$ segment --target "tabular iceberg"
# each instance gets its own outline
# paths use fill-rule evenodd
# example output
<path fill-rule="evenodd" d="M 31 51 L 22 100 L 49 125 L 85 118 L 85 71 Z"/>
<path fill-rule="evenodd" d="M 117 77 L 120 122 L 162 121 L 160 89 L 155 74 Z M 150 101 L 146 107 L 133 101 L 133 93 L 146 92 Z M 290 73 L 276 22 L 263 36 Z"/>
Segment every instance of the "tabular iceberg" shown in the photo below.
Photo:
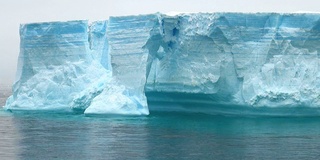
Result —
<path fill-rule="evenodd" d="M 7 101 L 5 108 L 12 110 L 44 110 L 67 111 L 78 110 L 83 111 L 88 114 L 101 114 L 105 113 L 112 114 L 148 114 L 149 112 L 145 101 L 141 101 L 134 95 L 130 95 L 128 89 L 124 86 L 118 83 L 112 76 L 106 40 L 106 22 L 99 22 L 93 23 L 88 31 L 89 26 L 87 21 L 71 21 L 67 22 L 56 22 L 32 24 L 21 25 L 20 29 L 21 41 L 21 49 L 19 57 L 17 76 L 17 80 L 13 87 L 13 94 Z"/>
<path fill-rule="evenodd" d="M 117 17 L 112 17 L 106 21 L 93 22 L 90 26 L 86 21 L 53 22 L 22 25 L 20 30 L 21 40 L 21 49 L 16 81 L 13 88 L 13 94 L 8 100 L 5 108 L 13 110 L 48 109 L 82 110 L 88 114 L 149 114 L 147 102 L 156 102 L 209 104 L 211 108 L 221 105 L 244 106 L 254 108 L 266 107 L 277 108 L 285 108 L 308 107 L 317 108 L 320 104 L 319 57 L 320 45 L 320 14 L 234 13 L 196 13 L 194 14 L 182 14 L 171 16 L 163 14 L 157 14 Z"/>

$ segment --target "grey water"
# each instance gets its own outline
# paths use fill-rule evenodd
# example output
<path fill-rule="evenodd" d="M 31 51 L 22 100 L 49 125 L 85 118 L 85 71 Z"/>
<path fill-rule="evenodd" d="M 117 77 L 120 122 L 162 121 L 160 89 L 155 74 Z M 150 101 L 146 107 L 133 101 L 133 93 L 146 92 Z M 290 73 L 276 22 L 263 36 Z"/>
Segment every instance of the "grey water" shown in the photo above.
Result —
<path fill-rule="evenodd" d="M 85 116 L 81 114 L 74 114 L 23 112 L 8 112 L 0 109 L 0 159 L 140 159 L 245 159 L 320 159 L 320 117 L 259 117 L 231 116 L 211 115 L 196 113 L 168 112 L 153 112 L 148 116 Z M 5 97 L 9 94 L 2 94 L 1 104 L 3 105 Z"/>

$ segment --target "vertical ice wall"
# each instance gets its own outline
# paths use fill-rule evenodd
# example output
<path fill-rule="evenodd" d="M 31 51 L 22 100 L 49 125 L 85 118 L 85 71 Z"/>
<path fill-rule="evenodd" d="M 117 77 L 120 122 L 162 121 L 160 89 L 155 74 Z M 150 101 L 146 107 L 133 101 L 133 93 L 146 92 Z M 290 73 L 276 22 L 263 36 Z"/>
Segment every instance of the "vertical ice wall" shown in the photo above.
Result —
<path fill-rule="evenodd" d="M 151 101 L 190 101 L 202 101 L 203 99 L 208 102 L 213 102 L 217 103 L 230 101 L 231 97 L 239 92 L 240 82 L 236 74 L 231 47 L 227 39 L 219 27 L 225 24 L 219 24 L 216 14 L 195 14 L 193 15 L 162 16 L 162 22 L 161 27 L 162 35 L 161 44 L 156 54 L 159 55 L 153 62 L 146 87 L 146 91 Z M 240 98 L 237 103 L 242 103 Z"/>
<path fill-rule="evenodd" d="M 140 94 L 138 98 L 137 94 L 130 94 L 128 87 L 132 87 L 129 89 L 136 91 L 140 89 L 135 86 L 133 87 L 129 86 L 125 86 L 121 81 L 117 80 L 115 76 L 112 76 L 112 71 L 111 60 L 109 48 L 109 39 L 107 35 L 108 25 L 108 21 L 98 21 L 92 23 L 89 27 L 89 35 L 90 53 L 94 57 L 94 61 L 100 62 L 103 67 L 108 70 L 107 74 L 90 84 L 90 86 L 86 88 L 81 92 L 75 96 L 70 106 L 75 110 L 84 110 L 84 114 L 115 114 L 138 115 L 145 115 L 149 114 L 148 106 L 147 106 L 144 94 L 142 91 L 135 92 Z M 137 68 L 139 66 L 133 66 Z"/>
<path fill-rule="evenodd" d="M 208 14 L 183 14 L 175 16 L 162 16 L 163 43 L 161 50 L 163 56 L 153 62 L 146 87 L 147 97 L 152 101 L 183 102 L 192 102 L 254 106 L 272 106 L 276 107 L 287 106 L 318 106 L 320 93 L 319 86 L 319 25 L 319 14 L 291 14 L 259 13 L 255 14 L 243 13 L 212 13 Z"/>
<path fill-rule="evenodd" d="M 22 25 L 20 29 L 21 41 L 21 50 L 19 58 L 19 65 L 17 73 L 17 81 L 14 85 L 13 90 L 13 95 L 7 100 L 6 109 L 15 110 L 47 110 L 80 111 L 89 114 L 132 114 L 136 115 L 149 114 L 144 94 L 142 90 L 136 94 L 132 94 L 123 83 L 119 83 L 112 75 L 111 62 L 108 49 L 109 47 L 106 34 L 107 26 L 107 21 L 94 22 L 89 27 L 87 21 L 70 21 L 68 22 L 60 22 L 38 23 Z M 130 88 L 131 91 L 140 89 L 135 86 Z"/>
<path fill-rule="evenodd" d="M 144 91 L 146 81 L 147 63 L 149 52 L 148 48 L 144 47 L 148 41 L 150 37 L 150 32 L 155 28 L 159 28 L 158 21 L 158 15 L 142 15 L 138 16 L 116 17 L 110 17 L 107 32 L 108 41 L 109 45 L 109 53 L 111 57 L 111 63 L 112 67 L 113 75 L 118 82 L 126 87 L 128 90 L 127 94 L 132 97 L 136 97 L 136 101 L 144 107 L 147 107 L 147 103 Z"/>
<path fill-rule="evenodd" d="M 96 63 L 90 53 L 88 42 L 88 25 L 87 21 L 71 21 L 69 22 L 61 22 L 39 23 L 21 25 L 20 30 L 21 43 L 17 75 L 17 79 L 13 87 L 13 94 L 8 100 L 5 108 L 9 109 L 26 110 L 44 110 L 49 109 L 60 110 L 70 110 L 69 104 L 73 99 L 74 96 L 104 75 L 106 75 L 106 71 L 101 68 L 99 63 Z"/>

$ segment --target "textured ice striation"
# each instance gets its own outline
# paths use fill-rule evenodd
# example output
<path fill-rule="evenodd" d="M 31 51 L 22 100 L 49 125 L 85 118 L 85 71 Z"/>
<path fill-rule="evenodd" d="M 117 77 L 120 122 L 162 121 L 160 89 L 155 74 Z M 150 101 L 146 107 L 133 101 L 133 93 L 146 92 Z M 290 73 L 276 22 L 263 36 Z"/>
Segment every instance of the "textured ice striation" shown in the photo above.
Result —
<path fill-rule="evenodd" d="M 20 29 L 21 41 L 21 47 L 18 64 L 17 79 L 13 87 L 13 94 L 7 101 L 5 108 L 12 110 L 56 110 L 69 111 L 74 110 L 83 111 L 88 114 L 145 114 L 149 114 L 144 94 L 136 92 L 130 94 L 128 89 L 123 85 L 119 83 L 112 77 L 111 62 L 108 52 L 108 44 L 106 38 L 106 21 L 95 22 L 89 27 L 87 21 L 72 21 L 68 22 L 56 22 L 32 24 L 21 25 Z"/>
<path fill-rule="evenodd" d="M 318 107 L 320 94 L 319 70 L 320 28 L 319 14 L 289 14 L 261 13 L 255 14 L 233 13 L 218 13 L 214 14 L 190 14 L 173 16 L 163 16 L 160 26 L 160 45 L 158 51 L 152 54 L 159 56 L 153 60 L 146 87 L 147 95 L 150 101 L 180 102 L 185 103 L 193 102 L 219 105 L 236 105 L 258 107 L 288 107 L 299 106 Z"/>
<path fill-rule="evenodd" d="M 107 21 L 100 21 L 90 24 L 86 21 L 52 22 L 21 25 L 20 31 L 21 39 L 21 48 L 18 65 L 17 78 L 13 88 L 13 94 L 8 100 L 5 108 L 12 110 L 78 110 L 83 111 L 87 114 L 149 114 L 147 98 L 149 102 L 160 102 L 166 110 L 174 109 L 174 107 L 164 107 L 171 103 L 188 104 L 205 104 L 212 108 L 222 108 L 230 105 L 235 110 L 245 107 L 254 108 L 285 108 L 318 107 L 320 103 L 320 75 L 319 71 L 320 35 L 320 14 L 237 13 L 197 13 L 172 15 L 156 14 L 119 17 L 112 17 Z M 194 107 L 195 111 L 202 111 L 201 107 Z"/>

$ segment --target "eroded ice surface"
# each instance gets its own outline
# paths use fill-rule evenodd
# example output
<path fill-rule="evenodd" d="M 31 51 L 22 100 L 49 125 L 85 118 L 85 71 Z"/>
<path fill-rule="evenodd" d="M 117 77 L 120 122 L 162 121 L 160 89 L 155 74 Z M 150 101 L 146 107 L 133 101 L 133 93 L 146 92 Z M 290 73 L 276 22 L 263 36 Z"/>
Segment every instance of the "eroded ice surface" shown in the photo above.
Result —
<path fill-rule="evenodd" d="M 196 13 L 192 14 L 163 15 L 158 14 L 118 17 L 112 17 L 106 21 L 93 22 L 90 26 L 86 21 L 56 22 L 21 25 L 21 50 L 17 75 L 17 80 L 13 88 L 13 96 L 7 100 L 6 109 L 68 109 L 83 110 L 89 114 L 109 113 L 114 114 L 148 114 L 147 97 L 149 102 L 172 102 L 208 104 L 212 107 L 219 105 L 258 107 L 316 107 L 320 104 L 319 60 L 320 14 L 310 13 L 288 14 L 266 13 Z"/>
<path fill-rule="evenodd" d="M 78 110 L 86 110 L 85 112 L 89 114 L 117 114 L 121 113 L 130 114 L 148 114 L 148 109 L 146 103 L 142 104 L 134 97 L 127 94 L 128 90 L 123 85 L 119 84 L 113 79 L 110 66 L 110 59 L 107 54 L 106 27 L 106 22 L 97 22 L 92 24 L 88 32 L 88 21 L 71 21 L 69 22 L 56 22 L 21 25 L 20 31 L 21 39 L 21 47 L 18 66 L 17 79 L 13 88 L 13 94 L 7 101 L 5 108 L 12 110 L 61 110 L 65 111 Z M 109 95 L 112 93 L 117 98 L 111 98 L 108 96 L 100 97 L 103 95 Z M 99 110 L 95 111 L 96 106 L 99 106 Z"/>
<path fill-rule="evenodd" d="M 167 101 L 200 102 L 219 104 L 278 107 L 289 106 L 310 106 L 315 107 L 319 106 L 319 57 L 319 31 L 320 27 L 319 14 L 255 14 L 233 13 L 218 13 L 214 14 L 190 14 L 174 16 L 162 16 L 161 32 L 162 42 L 157 53 L 162 56 L 154 60 L 146 88 L 151 101 Z M 181 93 L 189 96 L 179 96 L 175 93 Z"/>

